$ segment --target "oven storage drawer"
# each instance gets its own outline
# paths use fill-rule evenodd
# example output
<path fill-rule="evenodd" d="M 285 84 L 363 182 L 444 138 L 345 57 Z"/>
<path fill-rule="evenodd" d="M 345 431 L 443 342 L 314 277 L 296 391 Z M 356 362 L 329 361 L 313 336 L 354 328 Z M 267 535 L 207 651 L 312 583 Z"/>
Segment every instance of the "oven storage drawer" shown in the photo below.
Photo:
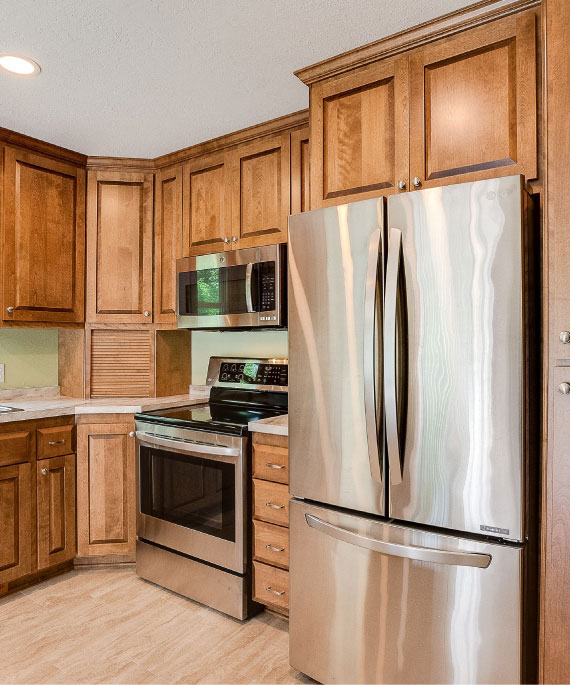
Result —
<path fill-rule="evenodd" d="M 289 524 L 289 500 L 290 498 L 287 485 L 260 480 L 253 478 L 253 485 L 254 507 L 254 518 L 287 527 Z"/>
<path fill-rule="evenodd" d="M 256 560 L 288 569 L 289 565 L 289 529 L 280 526 L 276 526 L 270 523 L 254 520 L 253 524 L 254 530 L 254 557 Z"/>

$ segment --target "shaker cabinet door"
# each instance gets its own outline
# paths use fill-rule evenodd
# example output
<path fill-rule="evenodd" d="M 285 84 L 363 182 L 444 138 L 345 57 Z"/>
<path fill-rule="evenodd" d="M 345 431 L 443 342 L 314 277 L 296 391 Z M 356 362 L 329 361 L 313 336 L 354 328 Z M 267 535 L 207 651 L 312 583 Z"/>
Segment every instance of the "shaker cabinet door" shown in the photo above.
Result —
<path fill-rule="evenodd" d="M 453 38 L 445 38 L 413 53 L 410 58 L 410 177 L 417 177 L 423 187 L 470 181 L 497 176 L 523 174 L 529 180 L 537 177 L 536 71 L 535 13 L 530 11 L 498 20 L 484 26 L 466 31 Z"/>
<path fill-rule="evenodd" d="M 85 171 L 70 164 L 8 146 L 5 151 L 3 252 L 3 277 L 4 303 L 2 319 L 7 322 L 30 322 L 63 323 L 82 322 L 84 318 L 85 195 Z"/>

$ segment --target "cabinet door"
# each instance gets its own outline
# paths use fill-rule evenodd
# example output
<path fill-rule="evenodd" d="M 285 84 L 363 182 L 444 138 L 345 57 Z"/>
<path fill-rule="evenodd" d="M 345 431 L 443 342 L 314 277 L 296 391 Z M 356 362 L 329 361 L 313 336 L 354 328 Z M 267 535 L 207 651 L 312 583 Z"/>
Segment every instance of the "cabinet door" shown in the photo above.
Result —
<path fill-rule="evenodd" d="M 79 556 L 97 556 L 111 554 L 135 554 L 136 515 L 135 492 L 135 437 L 129 434 L 134 430 L 134 423 L 115 424 L 82 424 L 77 427 L 77 537 Z"/>
<path fill-rule="evenodd" d="M 75 458 L 73 454 L 41 460 L 37 462 L 37 546 L 38 568 L 40 570 L 74 558 L 75 554 Z"/>
<path fill-rule="evenodd" d="M 230 243 L 231 199 L 228 184 L 227 160 L 223 152 L 200 157 L 185 164 L 183 174 L 183 220 L 184 224 L 183 241 L 183 256 L 192 256 L 220 252 L 231 248 Z"/>
<path fill-rule="evenodd" d="M 3 264 L 4 307 L 2 317 L 4 321 L 33 322 L 82 322 L 84 318 L 85 197 L 85 172 L 77 167 L 36 154 L 8 147 L 5 152 Z"/>
<path fill-rule="evenodd" d="M 399 192 L 398 182 L 408 184 L 409 164 L 408 57 L 388 59 L 318 83 L 311 87 L 311 208 L 314 209 Z"/>
<path fill-rule="evenodd" d="M 12 466 L 0 467 L 0 584 L 28 574 L 32 571 L 31 560 L 32 493 L 31 488 L 31 465 L 27 463 Z"/>
<path fill-rule="evenodd" d="M 230 153 L 231 162 L 232 210 L 231 234 L 232 248 L 237 249 L 287 242 L 287 218 L 290 212 L 290 132 L 278 135 L 264 137 L 248 144 L 240 145 Z"/>
<path fill-rule="evenodd" d="M 106 172 L 91 171 L 88 175 L 87 254 L 87 320 L 91 322 L 150 323 L 152 319 L 152 241 L 153 175 L 144 173 Z"/>
<path fill-rule="evenodd" d="M 154 321 L 162 323 L 176 323 L 176 259 L 182 256 L 182 166 L 159 170 L 156 175 L 155 198 L 154 210 L 155 214 L 154 231 L 155 256 L 154 261 Z"/>
<path fill-rule="evenodd" d="M 294 214 L 310 210 L 310 172 L 309 127 L 301 130 L 295 131 L 291 133 L 291 214 Z"/>
<path fill-rule="evenodd" d="M 520 173 L 531 179 L 537 176 L 535 15 L 532 10 L 436 42 L 414 53 L 410 59 L 411 126 L 410 139 L 410 176 L 418 178 L 424 187 Z"/>

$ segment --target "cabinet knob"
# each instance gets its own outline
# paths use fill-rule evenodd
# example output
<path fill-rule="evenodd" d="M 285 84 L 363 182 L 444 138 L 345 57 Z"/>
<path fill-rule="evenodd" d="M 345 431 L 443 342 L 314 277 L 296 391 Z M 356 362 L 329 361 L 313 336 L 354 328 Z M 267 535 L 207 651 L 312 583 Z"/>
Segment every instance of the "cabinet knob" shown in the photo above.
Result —
<path fill-rule="evenodd" d="M 563 344 L 567 344 L 570 343 L 570 332 L 566 331 L 562 331 L 559 336 L 560 340 Z"/>
<path fill-rule="evenodd" d="M 135 433 L 136 432 L 133 431 L 129 432 L 129 437 L 135 437 Z"/>
<path fill-rule="evenodd" d="M 45 467 L 41 469 L 41 474 L 43 475 L 47 475 L 48 471 Z"/>
<path fill-rule="evenodd" d="M 143 314 L 145 317 L 149 317 L 150 316 L 150 312 L 147 310 L 148 311 L 144 311 Z"/>
<path fill-rule="evenodd" d="M 417 176 L 416 175 L 413 179 L 413 184 L 416 188 L 421 186 L 421 179 Z"/>
<path fill-rule="evenodd" d="M 8 305 L 7 310 L 9 313 L 13 313 L 14 309 L 14 307 L 13 306 L 9 306 Z"/>
<path fill-rule="evenodd" d="M 564 382 L 560 384 L 558 388 L 560 393 L 564 395 L 570 394 L 570 384 L 566 382 Z"/>
<path fill-rule="evenodd" d="M 235 236 L 232 237 L 232 242 L 236 243 L 238 242 L 238 238 Z"/>
<path fill-rule="evenodd" d="M 227 244 L 231 241 L 230 240 L 229 238 L 224 238 L 224 241 L 222 241 L 226 244 Z"/>
<path fill-rule="evenodd" d="M 398 189 L 403 190 L 406 188 L 406 182 L 403 180 L 399 180 L 397 185 L 398 187 Z"/>

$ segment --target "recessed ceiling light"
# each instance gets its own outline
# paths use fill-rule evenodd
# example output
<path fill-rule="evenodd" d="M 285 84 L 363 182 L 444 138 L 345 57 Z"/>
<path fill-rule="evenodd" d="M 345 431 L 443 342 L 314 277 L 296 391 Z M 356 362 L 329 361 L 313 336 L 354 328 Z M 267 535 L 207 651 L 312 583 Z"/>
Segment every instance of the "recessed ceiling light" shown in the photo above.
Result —
<path fill-rule="evenodd" d="M 41 70 L 40 65 L 28 58 L 7 54 L 2 54 L 0 57 L 0 67 L 5 70 L 19 75 L 30 76 L 39 74 Z"/>

